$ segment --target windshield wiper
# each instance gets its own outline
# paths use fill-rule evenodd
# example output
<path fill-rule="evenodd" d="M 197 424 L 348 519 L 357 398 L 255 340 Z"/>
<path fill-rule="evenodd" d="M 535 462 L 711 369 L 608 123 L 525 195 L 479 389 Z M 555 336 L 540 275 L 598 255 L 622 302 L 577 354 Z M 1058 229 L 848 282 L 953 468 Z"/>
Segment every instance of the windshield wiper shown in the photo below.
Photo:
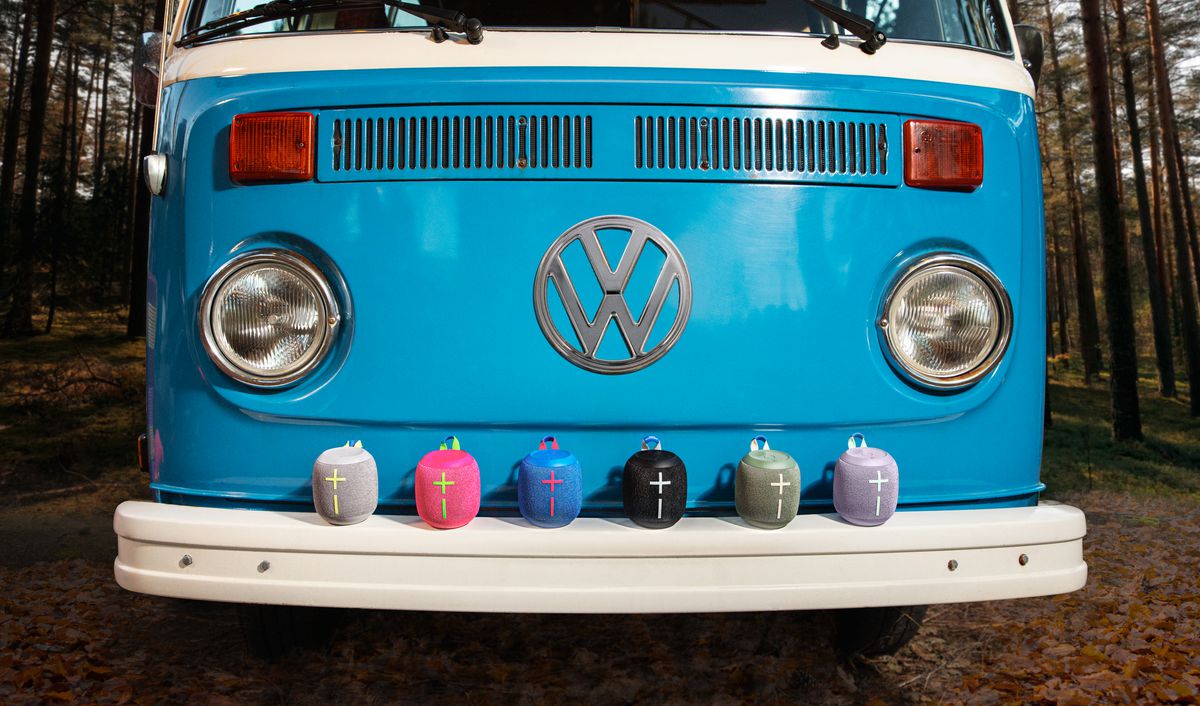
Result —
<path fill-rule="evenodd" d="M 430 24 L 433 39 L 438 43 L 448 39 L 448 31 L 463 34 L 470 44 L 479 44 L 483 38 L 483 25 L 477 18 L 469 18 L 462 12 L 442 8 L 421 6 L 402 2 L 398 0 L 271 0 L 240 12 L 217 19 L 195 28 L 184 34 L 176 46 L 185 46 L 226 35 L 243 28 L 275 20 L 328 11 L 370 9 L 382 6 L 392 7 L 424 20 Z"/>
<path fill-rule="evenodd" d="M 866 54 L 873 54 L 886 43 L 886 35 L 878 30 L 874 22 L 865 17 L 820 0 L 804 0 L 823 15 L 863 41 L 859 48 Z M 839 46 L 839 40 L 837 34 L 831 34 L 822 44 L 833 50 Z"/>

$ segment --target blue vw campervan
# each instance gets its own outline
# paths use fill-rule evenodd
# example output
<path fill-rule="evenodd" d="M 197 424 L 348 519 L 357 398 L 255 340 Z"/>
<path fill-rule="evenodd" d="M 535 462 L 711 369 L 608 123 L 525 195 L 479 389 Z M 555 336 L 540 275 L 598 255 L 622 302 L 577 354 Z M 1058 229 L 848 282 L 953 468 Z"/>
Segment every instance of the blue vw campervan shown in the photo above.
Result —
<path fill-rule="evenodd" d="M 316 606 L 499 612 L 653 612 L 842 609 L 846 620 L 915 618 L 924 604 L 1047 595 L 1079 589 L 1086 579 L 1079 510 L 1039 500 L 1044 382 L 1044 227 L 1035 113 L 1036 35 L 1013 26 L 1000 0 L 768 0 L 762 2 L 611 0 L 590 3 L 361 0 L 185 0 L 146 46 L 134 72 L 158 114 L 158 131 L 144 170 L 153 196 L 149 266 L 147 471 L 155 502 L 126 502 L 116 510 L 117 580 L 130 591 L 294 609 L 246 609 L 265 631 Z M 762 434 L 800 467 L 799 515 L 782 529 L 764 530 L 737 517 L 734 480 L 748 441 Z M 479 463 L 479 516 L 460 529 L 435 530 L 416 517 L 416 463 L 450 435 Z M 517 467 L 547 433 L 570 450 L 582 469 L 580 518 L 556 530 L 534 526 L 518 514 Z M 378 510 L 362 524 L 330 526 L 313 511 L 313 460 L 349 439 L 361 439 L 377 464 Z M 836 461 L 857 432 L 898 464 L 898 513 L 876 527 L 841 519 L 831 504 Z M 630 523 L 623 508 L 622 469 L 650 433 L 687 465 L 683 518 L 667 530 Z"/>

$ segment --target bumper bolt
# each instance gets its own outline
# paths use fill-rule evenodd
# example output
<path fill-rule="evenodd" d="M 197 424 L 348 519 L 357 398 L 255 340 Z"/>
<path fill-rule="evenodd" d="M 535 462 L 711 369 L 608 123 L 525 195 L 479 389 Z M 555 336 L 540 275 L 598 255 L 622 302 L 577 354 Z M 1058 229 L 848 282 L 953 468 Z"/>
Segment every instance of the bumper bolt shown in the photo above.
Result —
<path fill-rule="evenodd" d="M 958 564 L 957 560 L 951 559 L 947 565 L 948 570 L 952 572 L 958 568 Z"/>
<path fill-rule="evenodd" d="M 187 554 L 182 556 L 179 562 L 180 568 L 185 568 L 193 564 L 193 560 L 191 556 Z"/>
<path fill-rule="evenodd" d="M 257 567 L 258 573 L 264 573 L 270 569 L 270 562 L 264 559 Z"/>
<path fill-rule="evenodd" d="M 1027 554 L 1020 554 L 1018 561 L 1021 566 L 1027 565 L 1029 561 L 1029 558 Z"/>

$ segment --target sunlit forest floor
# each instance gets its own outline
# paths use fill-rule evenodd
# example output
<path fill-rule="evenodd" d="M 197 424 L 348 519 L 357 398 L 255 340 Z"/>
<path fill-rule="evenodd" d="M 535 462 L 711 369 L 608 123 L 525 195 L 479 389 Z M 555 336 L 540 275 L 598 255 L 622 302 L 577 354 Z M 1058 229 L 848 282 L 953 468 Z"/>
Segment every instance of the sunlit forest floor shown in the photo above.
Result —
<path fill-rule="evenodd" d="M 1072 704 L 1123 701 L 1196 702 L 1200 687 L 1200 421 L 1187 419 L 1185 402 L 1158 398 L 1152 370 L 1144 375 L 1142 405 L 1146 442 L 1117 445 L 1108 438 L 1106 383 L 1085 387 L 1069 360 L 1056 361 L 1050 380 L 1054 423 L 1047 433 L 1043 472 L 1048 497 L 1073 503 L 1088 512 L 1087 557 L 1091 572 L 1086 589 L 1067 596 L 933 607 L 918 638 L 899 655 L 866 662 L 842 661 L 829 647 L 829 617 L 820 613 L 589 617 L 360 612 L 346 615 L 338 640 L 327 653 L 300 652 L 278 664 L 263 664 L 244 655 L 233 612 L 228 606 L 131 595 L 112 583 L 111 511 L 121 499 L 146 496 L 145 481 L 134 463 L 134 438 L 142 426 L 142 342 L 126 342 L 116 314 L 67 315 L 53 335 L 0 343 L 0 673 L 0 701 L 275 703 L 377 702 L 520 703 L 741 703 L 1050 702 Z"/>

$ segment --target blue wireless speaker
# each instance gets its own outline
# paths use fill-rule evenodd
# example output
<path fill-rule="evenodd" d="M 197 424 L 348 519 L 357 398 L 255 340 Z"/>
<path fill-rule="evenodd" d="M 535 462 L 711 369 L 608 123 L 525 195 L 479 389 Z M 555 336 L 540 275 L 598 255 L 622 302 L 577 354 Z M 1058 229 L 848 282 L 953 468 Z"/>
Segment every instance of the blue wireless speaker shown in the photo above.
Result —
<path fill-rule="evenodd" d="M 518 477 L 518 501 L 520 512 L 526 520 L 539 527 L 554 528 L 567 525 L 579 515 L 582 504 L 582 470 L 580 462 L 571 452 L 560 449 L 556 437 L 548 436 L 542 440 L 537 449 L 529 453 L 521 462 Z"/>

